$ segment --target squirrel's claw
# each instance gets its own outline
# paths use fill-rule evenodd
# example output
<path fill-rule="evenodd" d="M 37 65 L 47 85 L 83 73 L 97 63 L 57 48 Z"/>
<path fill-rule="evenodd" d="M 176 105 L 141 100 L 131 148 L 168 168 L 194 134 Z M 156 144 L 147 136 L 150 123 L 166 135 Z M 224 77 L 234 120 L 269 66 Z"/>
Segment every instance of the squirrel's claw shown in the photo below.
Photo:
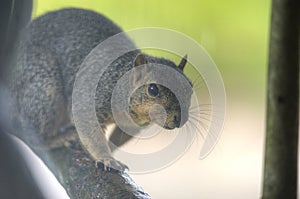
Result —
<path fill-rule="evenodd" d="M 107 157 L 100 160 L 96 161 L 96 166 L 99 170 L 100 169 L 104 171 L 108 171 L 110 172 L 117 171 L 124 172 L 126 169 L 129 170 L 128 166 L 115 159 L 112 157 Z"/>

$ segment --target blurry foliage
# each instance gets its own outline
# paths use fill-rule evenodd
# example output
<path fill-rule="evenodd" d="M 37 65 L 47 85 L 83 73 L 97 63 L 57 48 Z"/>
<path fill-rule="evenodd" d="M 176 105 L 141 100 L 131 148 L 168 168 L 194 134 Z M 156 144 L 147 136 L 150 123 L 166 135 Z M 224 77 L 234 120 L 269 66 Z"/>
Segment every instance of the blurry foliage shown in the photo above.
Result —
<path fill-rule="evenodd" d="M 36 0 L 33 15 L 35 17 L 49 11 L 67 7 L 79 7 L 93 10 L 102 13 L 111 19 L 119 25 L 125 30 L 148 26 L 162 27 L 177 30 L 191 37 L 203 46 L 209 53 L 219 68 L 224 80 L 228 96 L 232 94 L 247 98 L 257 96 L 261 99 L 264 94 L 266 82 L 266 68 L 268 49 L 268 38 L 270 11 L 270 1 L 261 1 L 257 0 L 251 1 L 232 0 L 228 1 L 214 0 L 175 0 L 171 1 L 163 0 L 88 0 Z M 180 58 L 175 58 L 176 63 Z"/>

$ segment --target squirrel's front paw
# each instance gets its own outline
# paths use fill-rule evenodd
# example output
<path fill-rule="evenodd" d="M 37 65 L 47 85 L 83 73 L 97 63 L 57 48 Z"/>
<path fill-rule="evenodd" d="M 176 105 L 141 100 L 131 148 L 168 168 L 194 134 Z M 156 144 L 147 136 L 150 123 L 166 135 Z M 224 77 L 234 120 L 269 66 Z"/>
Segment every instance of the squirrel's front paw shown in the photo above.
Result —
<path fill-rule="evenodd" d="M 112 157 L 106 157 L 101 159 L 97 161 L 96 162 L 96 167 L 104 171 L 119 171 L 123 172 L 126 168 L 128 170 L 129 168 L 124 164 L 117 160 Z"/>

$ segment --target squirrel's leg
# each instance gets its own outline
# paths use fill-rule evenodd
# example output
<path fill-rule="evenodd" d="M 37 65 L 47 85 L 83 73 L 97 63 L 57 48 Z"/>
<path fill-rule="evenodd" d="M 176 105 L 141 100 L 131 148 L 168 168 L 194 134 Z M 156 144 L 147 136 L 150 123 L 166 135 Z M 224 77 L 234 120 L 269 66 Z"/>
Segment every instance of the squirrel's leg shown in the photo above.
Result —
<path fill-rule="evenodd" d="M 88 132 L 82 133 L 84 132 L 78 132 L 79 136 L 80 139 L 82 144 L 90 154 L 96 162 L 96 166 L 104 170 L 108 170 L 108 171 L 112 169 L 122 171 L 129 168 L 127 166 L 113 158 L 111 152 L 110 148 L 109 148 L 107 140 L 104 133 L 100 133 L 99 129 L 95 128 L 90 132 L 86 131 Z M 104 129 L 106 128 L 101 128 Z"/>
<path fill-rule="evenodd" d="M 118 147 L 122 146 L 124 144 L 132 138 L 132 136 L 124 132 L 118 127 L 116 127 L 113 131 L 110 137 L 109 138 L 109 145 L 112 152 Z"/>
<path fill-rule="evenodd" d="M 57 136 L 55 136 L 55 138 L 49 141 L 47 144 L 51 150 L 52 149 L 63 147 L 68 147 L 72 146 L 72 143 L 79 139 L 74 124 L 71 123 L 59 128 Z"/>

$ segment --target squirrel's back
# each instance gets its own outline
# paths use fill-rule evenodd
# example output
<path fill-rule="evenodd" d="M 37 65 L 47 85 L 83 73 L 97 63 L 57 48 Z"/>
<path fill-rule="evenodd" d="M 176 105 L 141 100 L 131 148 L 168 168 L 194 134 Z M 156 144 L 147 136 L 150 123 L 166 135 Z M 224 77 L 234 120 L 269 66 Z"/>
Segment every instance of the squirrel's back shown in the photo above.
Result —
<path fill-rule="evenodd" d="M 43 132 L 54 132 L 60 127 L 70 122 L 66 114 L 70 111 L 73 86 L 76 76 L 81 64 L 87 55 L 102 41 L 109 37 L 121 32 L 122 30 L 110 20 L 102 15 L 92 11 L 80 9 L 70 8 L 48 13 L 33 20 L 22 32 L 16 50 L 16 57 L 7 72 L 7 83 L 15 104 L 13 106 L 16 110 L 12 120 L 15 123 L 20 123 L 23 129 L 27 124 L 41 134 L 46 134 Z M 25 119 L 30 121 L 22 121 Z"/>
<path fill-rule="evenodd" d="M 49 51 L 56 60 L 59 68 L 59 73 L 61 73 L 64 87 L 67 95 L 71 95 L 73 83 L 77 72 L 83 60 L 91 51 L 97 45 L 109 37 L 121 32 L 122 30 L 110 20 L 102 15 L 89 10 L 78 9 L 74 8 L 67 9 L 61 10 L 48 13 L 32 21 L 29 26 L 25 30 L 23 36 L 21 39 L 21 55 L 32 50 L 34 47 L 45 51 Z M 34 58 L 39 59 L 38 55 Z"/>
<path fill-rule="evenodd" d="M 70 8 L 67 9 L 51 12 L 44 15 L 32 21 L 26 31 L 27 35 L 25 41 L 29 44 L 43 46 L 49 49 L 53 52 L 59 53 L 60 57 L 67 56 L 75 57 L 78 56 L 83 56 L 89 53 L 91 49 L 105 39 L 122 31 L 122 30 L 109 19 L 98 13 L 88 10 Z M 74 63 L 74 60 L 65 60 L 66 64 Z"/>

